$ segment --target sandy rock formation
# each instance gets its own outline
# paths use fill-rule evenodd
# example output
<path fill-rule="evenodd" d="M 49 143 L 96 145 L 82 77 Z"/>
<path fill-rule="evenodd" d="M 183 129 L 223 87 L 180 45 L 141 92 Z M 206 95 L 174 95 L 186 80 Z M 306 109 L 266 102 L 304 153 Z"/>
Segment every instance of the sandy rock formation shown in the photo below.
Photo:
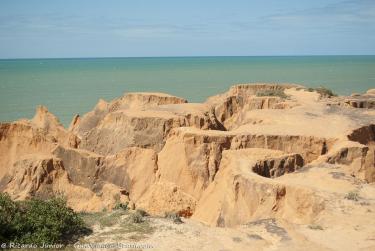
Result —
<path fill-rule="evenodd" d="M 23 199 L 30 198 L 33 196 L 42 197 L 46 198 L 54 194 L 53 187 L 57 180 L 66 178 L 66 173 L 60 160 L 47 155 L 42 156 L 29 155 L 31 156 L 25 156 L 14 163 L 14 167 L 1 181 L 1 190 L 8 192 L 18 199 Z"/>
<path fill-rule="evenodd" d="M 114 154 L 124 148 L 134 146 L 152 148 L 158 151 L 160 151 L 164 144 L 165 139 L 172 128 L 186 125 L 184 119 L 175 115 L 165 112 L 159 112 L 126 110 L 110 113 L 105 116 L 98 126 L 89 131 L 87 137 L 83 138 L 80 147 L 101 154 Z"/>
<path fill-rule="evenodd" d="M 309 91 L 298 85 L 257 84 L 253 85 L 240 84 L 233 87 L 227 92 L 210 98 L 202 104 L 189 104 L 185 99 L 159 93 L 130 93 L 110 102 L 100 100 L 92 111 L 82 116 L 75 116 L 67 130 L 45 107 L 39 107 L 33 119 L 0 124 L 0 191 L 7 191 L 13 198 L 22 199 L 34 196 L 45 197 L 63 194 L 75 210 L 94 211 L 113 208 L 116 203 L 128 201 L 136 208 L 142 208 L 153 214 L 162 215 L 166 212 L 187 212 L 194 219 L 213 226 L 227 226 L 234 227 L 248 222 L 271 218 L 295 224 L 309 224 L 324 218 L 338 217 L 339 213 L 329 201 L 338 194 L 343 197 L 350 189 L 366 187 L 372 187 L 375 180 L 375 109 L 356 109 L 341 102 L 345 97 L 320 97 L 318 93 Z M 366 94 L 353 96 L 349 99 L 373 99 L 373 90 Z"/>
<path fill-rule="evenodd" d="M 84 115 L 77 126 L 74 130 L 79 137 L 83 137 L 92 129 L 97 126 L 102 119 L 109 113 L 121 110 L 133 109 L 140 110 L 154 106 L 160 105 L 171 104 L 177 104 L 184 103 L 188 102 L 184 99 L 166 94 L 162 93 L 126 93 L 121 98 L 116 99 L 109 103 L 101 99 L 99 101 L 92 111 Z"/>
<path fill-rule="evenodd" d="M 264 109 L 287 109 L 296 105 L 293 101 L 289 100 L 284 97 L 272 96 L 264 96 L 258 97 L 257 94 L 266 91 L 284 92 L 287 88 L 301 88 L 301 86 L 288 84 L 254 84 L 250 85 L 244 84 L 240 84 L 232 87 L 226 92 L 209 98 L 206 102 L 207 104 L 212 106 L 218 119 L 226 128 L 231 129 L 242 120 L 242 112 L 244 111 Z"/>
<path fill-rule="evenodd" d="M 359 143 L 359 146 L 362 150 L 362 156 L 357 158 L 357 164 L 352 164 L 353 170 L 353 175 L 360 178 L 365 180 L 368 182 L 375 182 L 375 124 L 370 124 L 370 125 L 358 128 L 354 130 L 347 136 L 349 140 Z"/>
<path fill-rule="evenodd" d="M 125 189 L 131 200 L 136 203 L 146 192 L 156 179 L 156 174 L 158 167 L 158 157 L 155 151 L 151 149 L 146 149 L 134 147 L 126 148 L 114 155 L 107 156 L 102 163 L 98 173 L 98 177 L 105 182 L 113 183 L 114 184 Z"/>
<path fill-rule="evenodd" d="M 298 154 L 291 154 L 279 157 L 265 158 L 258 160 L 256 164 L 253 166 L 252 171 L 264 177 L 271 178 L 275 178 L 284 175 L 284 174 L 293 172 L 297 170 L 303 166 L 304 162 L 303 158 Z M 254 151 L 258 151 L 260 150 L 254 149 L 250 149 Z"/>
<path fill-rule="evenodd" d="M 15 162 L 24 155 L 37 153 L 44 154 L 49 154 L 51 150 L 55 148 L 57 144 L 73 147 L 77 147 L 79 140 L 74 134 L 67 132 L 54 115 L 48 112 L 48 110 L 44 107 L 41 106 L 37 108 L 34 118 L 30 121 L 26 120 L 22 120 L 10 123 L 0 123 L 0 152 L 1 156 L 0 161 L 0 179 L 9 171 L 11 171 L 14 162 Z"/>
<path fill-rule="evenodd" d="M 158 164 L 159 168 L 157 176 L 162 180 L 176 183 L 184 192 L 198 199 L 203 191 L 214 179 L 219 167 L 222 151 L 230 148 L 231 140 L 232 136 L 223 131 L 206 131 L 193 128 L 183 127 L 185 128 L 177 128 L 172 131 L 163 149 L 158 156 Z"/>
<path fill-rule="evenodd" d="M 343 103 L 346 105 L 356 108 L 361 108 L 374 109 L 375 107 L 375 95 L 373 94 L 364 94 L 366 95 L 361 95 L 353 97 L 348 97 L 344 99 Z"/>
<path fill-rule="evenodd" d="M 186 126 L 191 126 L 204 129 L 221 129 L 222 125 L 217 121 L 215 116 L 208 106 L 201 104 L 187 104 L 187 100 L 165 94 L 157 93 L 130 93 L 120 98 L 115 100 L 108 104 L 101 100 L 93 111 L 84 116 L 74 130 L 81 137 L 82 141 L 80 147 L 101 154 L 114 154 L 124 148 L 136 146 L 146 148 L 151 148 L 157 151 L 161 150 L 165 142 L 167 135 L 172 128 Z"/>
<path fill-rule="evenodd" d="M 98 155 L 94 153 L 84 150 L 79 149 L 67 148 L 61 146 L 57 146 L 52 152 L 53 155 L 62 160 L 64 166 L 68 173 L 73 184 L 81 186 L 87 188 L 91 190 L 97 190 L 101 185 L 98 180 L 98 174 L 100 166 L 103 160 L 103 156 Z"/>
<path fill-rule="evenodd" d="M 112 112 L 121 109 L 135 109 L 153 107 L 155 106 L 173 104 L 178 104 L 187 103 L 186 99 L 178 97 L 163 93 L 127 93 L 122 97 L 111 102 L 109 109 Z"/>
<path fill-rule="evenodd" d="M 68 205 L 78 211 L 95 211 L 99 208 L 103 208 L 112 209 L 116 203 L 129 201 L 128 197 L 121 194 L 121 190 L 113 184 L 105 184 L 100 191 L 96 193 L 91 190 L 72 183 L 69 175 L 66 171 L 61 160 L 52 156 L 44 155 L 37 156 L 36 155 L 26 156 L 14 163 L 14 167 L 11 172 L 6 175 L 0 181 L 0 190 L 9 194 L 15 199 L 20 200 L 28 199 L 35 197 L 45 199 L 57 196 L 61 196 L 67 199 Z"/>
<path fill-rule="evenodd" d="M 148 190 L 141 199 L 136 202 L 136 207 L 144 209 L 151 214 L 160 216 L 164 216 L 164 213 L 171 212 L 178 212 L 184 210 L 194 211 L 196 206 L 197 200 L 193 197 L 183 191 L 179 186 L 174 183 L 164 181 L 160 181 L 151 185 Z"/>
<path fill-rule="evenodd" d="M 283 151 L 287 153 L 296 153 L 300 154 L 307 163 L 318 158 L 320 156 L 327 153 L 328 151 L 334 143 L 336 139 L 330 139 L 320 138 L 312 136 L 294 135 L 269 135 L 265 134 L 261 135 L 259 134 L 251 135 L 240 133 L 234 137 L 232 141 L 231 149 L 254 148 L 263 148 L 268 149 L 279 150 Z"/>
<path fill-rule="evenodd" d="M 81 138 L 87 135 L 88 132 L 93 128 L 98 125 L 98 124 L 103 117 L 108 113 L 109 105 L 106 101 L 100 99 L 96 105 L 95 105 L 94 109 L 86 114 L 78 120 L 77 119 L 77 114 L 72 120 L 70 129 L 77 135 Z"/>
<path fill-rule="evenodd" d="M 82 151 L 75 149 L 79 143 L 79 139 L 71 132 L 65 130 L 56 117 L 52 114 L 44 107 L 38 107 L 35 115 L 32 120 L 22 120 L 10 123 L 6 123 L 0 124 L 0 190 L 7 192 L 17 199 L 23 199 L 35 196 L 46 198 L 49 196 L 60 195 L 67 197 L 69 203 L 75 210 L 95 210 L 106 207 L 111 208 L 115 203 L 115 199 L 111 198 L 117 194 L 121 200 L 128 200 L 127 196 L 121 196 L 121 188 L 116 188 L 106 189 L 106 195 L 112 190 L 113 195 L 109 196 L 110 199 L 104 199 L 96 195 L 96 191 L 91 190 L 87 187 L 73 184 L 72 180 L 79 184 L 83 183 L 89 179 L 85 173 L 79 172 L 79 170 L 90 171 L 89 167 L 90 161 L 83 160 L 72 153 L 69 157 L 64 159 L 66 163 L 56 155 L 59 149 L 70 149 L 69 153 Z M 73 156 L 81 160 L 78 171 L 75 169 L 69 169 L 70 163 L 74 160 Z M 82 198 L 77 200 L 77 192 L 86 200 L 82 203 Z M 111 185 L 103 184 L 101 191 L 105 187 L 110 187 Z M 94 153 L 86 153 L 91 156 Z M 77 201 L 77 205 L 71 202 Z M 79 179 L 83 178 L 82 183 Z M 68 165 L 68 169 L 64 168 Z"/>
<path fill-rule="evenodd" d="M 87 188 L 95 192 L 101 191 L 106 184 L 112 184 L 118 188 L 116 196 L 123 195 L 129 196 L 134 203 L 140 198 L 155 181 L 155 174 L 157 170 L 157 154 L 152 150 L 133 147 L 131 148 L 126 148 L 114 155 L 102 156 L 86 150 L 69 148 L 59 146 L 51 152 L 63 162 L 66 170 L 70 177 L 71 183 L 75 185 Z"/>
<path fill-rule="evenodd" d="M 281 217 L 298 223 L 309 222 L 324 208 L 324 202 L 311 191 L 302 187 L 294 186 L 290 186 L 255 174 L 254 171 L 260 171 L 260 167 L 259 163 L 272 160 L 277 161 L 289 162 L 293 169 L 298 168 L 298 161 L 290 161 L 291 155 L 286 155 L 279 151 L 260 149 L 244 149 L 242 150 L 231 150 L 223 152 L 223 159 L 215 180 L 206 190 L 199 201 L 195 212 L 193 218 L 214 226 L 232 226 L 267 217 Z"/>

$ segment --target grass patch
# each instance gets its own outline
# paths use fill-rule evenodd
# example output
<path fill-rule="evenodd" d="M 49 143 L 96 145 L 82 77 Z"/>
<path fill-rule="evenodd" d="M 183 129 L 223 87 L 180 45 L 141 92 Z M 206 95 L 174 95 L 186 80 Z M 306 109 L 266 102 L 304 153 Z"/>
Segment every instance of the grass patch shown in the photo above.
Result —
<path fill-rule="evenodd" d="M 87 226 L 93 227 L 93 226 L 98 224 L 100 218 L 104 216 L 107 213 L 103 212 L 97 212 L 93 213 L 85 212 L 80 212 L 79 214 L 80 216 L 83 220 Z"/>
<path fill-rule="evenodd" d="M 360 200 L 359 199 L 359 195 L 357 191 L 350 191 L 349 193 L 345 195 L 345 199 L 356 201 Z"/>
<path fill-rule="evenodd" d="M 111 213 L 110 213 L 104 216 L 99 219 L 99 224 L 102 228 L 105 227 L 111 227 L 117 224 L 121 221 L 122 212 L 116 211 Z"/>
<path fill-rule="evenodd" d="M 166 212 L 164 217 L 168 219 L 170 219 L 174 222 L 172 223 L 179 224 L 183 223 L 182 219 L 181 218 L 178 214 L 179 213 L 173 212 Z"/>
<path fill-rule="evenodd" d="M 289 97 L 289 96 L 285 94 L 284 90 L 279 90 L 275 89 L 277 90 L 261 90 L 256 93 L 256 96 L 261 97 L 268 96 L 275 97 L 279 97 L 285 99 Z"/>
<path fill-rule="evenodd" d="M 331 98 L 329 97 L 337 96 L 337 94 L 335 94 L 332 90 L 322 86 L 315 88 L 308 88 L 307 90 L 310 92 L 317 92 L 322 97 L 326 97 Z"/>
<path fill-rule="evenodd" d="M 128 220 L 123 221 L 120 225 L 119 228 L 115 230 L 117 234 L 125 234 L 134 233 L 129 238 L 135 241 L 139 241 L 139 240 L 143 239 L 154 232 L 155 228 L 151 226 L 150 222 L 146 219 L 143 218 L 141 222 L 134 222 L 134 221 L 131 214 L 128 218 Z M 140 215 L 136 213 L 132 215 L 138 215 Z"/>
<path fill-rule="evenodd" d="M 146 215 L 144 210 L 140 211 L 134 211 L 133 213 L 129 213 L 129 211 L 120 210 L 116 210 L 110 213 L 98 212 L 100 213 L 83 213 L 83 217 L 85 221 L 92 226 L 96 225 L 100 225 L 102 227 L 109 227 L 94 237 L 96 242 L 98 238 L 103 238 L 106 240 L 110 239 L 115 240 L 122 240 L 126 238 L 132 241 L 138 241 L 143 239 L 147 237 L 147 235 L 152 234 L 155 230 L 147 217 L 141 215 Z M 124 217 L 122 216 L 127 215 Z"/>
<path fill-rule="evenodd" d="M 149 234 L 153 233 L 154 229 L 150 224 L 149 221 L 145 221 L 141 223 L 130 224 L 128 223 L 129 222 L 120 224 L 122 234 L 123 233 L 135 233 L 133 232 L 144 234 Z"/>
<path fill-rule="evenodd" d="M 123 210 L 115 210 L 111 212 L 105 212 L 85 213 L 80 213 L 81 216 L 84 221 L 88 226 L 92 227 L 95 225 L 100 225 L 101 228 L 106 227 L 110 227 L 120 223 L 121 219 L 122 216 L 128 214 L 128 212 Z"/>

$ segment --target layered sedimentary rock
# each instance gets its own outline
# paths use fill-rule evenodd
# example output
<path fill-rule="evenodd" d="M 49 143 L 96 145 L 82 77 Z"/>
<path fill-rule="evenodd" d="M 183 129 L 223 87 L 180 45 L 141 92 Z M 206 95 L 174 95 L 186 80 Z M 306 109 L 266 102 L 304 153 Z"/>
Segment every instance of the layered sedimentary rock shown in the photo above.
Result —
<path fill-rule="evenodd" d="M 299 223 L 304 222 L 308 222 L 316 216 L 324 207 L 324 200 L 315 195 L 311 190 L 296 186 L 286 184 L 259 176 L 253 172 L 264 174 L 265 159 L 277 161 L 289 162 L 289 168 L 297 169 L 300 164 L 294 155 L 291 162 L 291 155 L 286 155 L 279 151 L 260 149 L 244 149 L 242 150 L 234 150 L 224 151 L 221 165 L 215 180 L 205 191 L 200 200 L 193 218 L 200 220 L 210 225 L 219 226 L 232 226 L 253 220 L 261 219 L 266 215 L 269 217 L 281 217 Z"/>
<path fill-rule="evenodd" d="M 52 186 L 57 183 L 59 179 L 66 179 L 66 173 L 63 167 L 61 160 L 48 156 L 40 156 L 24 156 L 23 158 L 16 161 L 13 168 L 1 181 L 2 188 L 14 195 L 16 198 L 25 199 L 33 196 L 46 197 L 53 195 L 54 191 Z"/>
<path fill-rule="evenodd" d="M 0 190 L 7 192 L 15 199 L 22 199 L 38 196 L 44 198 L 59 195 L 66 196 L 69 205 L 76 210 L 99 211 L 104 208 L 111 209 L 116 203 L 129 201 L 155 215 L 162 215 L 166 212 L 177 212 L 213 226 L 233 226 L 265 218 L 277 218 L 296 223 L 307 224 L 330 212 L 326 201 L 344 187 L 339 177 L 351 177 L 358 183 L 375 182 L 375 111 L 371 109 L 355 109 L 351 106 L 342 104 L 343 97 L 321 97 L 318 93 L 308 91 L 302 86 L 290 84 L 242 84 L 233 87 L 227 92 L 210 98 L 203 104 L 189 104 L 185 99 L 161 93 L 129 93 L 110 102 L 100 100 L 93 110 L 82 116 L 76 114 L 67 130 L 45 107 L 39 107 L 33 119 L 0 124 Z M 313 176 L 320 172 L 330 176 L 329 184 L 319 184 L 326 176 Z M 332 176 L 327 170 L 327 165 L 337 169 Z M 357 98 L 372 97 L 374 92 L 370 91 Z"/>
<path fill-rule="evenodd" d="M 14 162 L 15 162 L 24 155 L 31 154 L 49 154 L 51 150 L 55 148 L 58 143 L 65 146 L 76 147 L 79 143 L 78 137 L 71 133 L 66 131 L 55 116 L 47 111 L 45 107 L 41 106 L 37 108 L 35 116 L 32 120 L 22 120 L 10 123 L 0 123 L 0 152 L 1 156 L 0 161 L 0 179 L 11 169 Z"/>
<path fill-rule="evenodd" d="M 93 128 L 109 113 L 119 110 L 133 109 L 140 110 L 150 107 L 159 105 L 172 104 L 178 104 L 187 102 L 185 99 L 177 97 L 162 93 L 129 93 L 117 99 L 116 99 L 109 103 L 101 99 L 97 104 L 92 111 L 86 114 L 82 118 L 76 126 L 75 124 L 74 131 L 81 137 L 87 133 Z M 73 119 L 74 122 L 77 119 Z"/>
<path fill-rule="evenodd" d="M 0 180 L 0 189 L 10 195 L 15 199 L 22 200 L 34 197 L 45 199 L 53 197 L 62 197 L 66 199 L 69 205 L 78 211 L 95 211 L 99 208 L 103 208 L 112 209 L 116 203 L 129 201 L 128 196 L 123 195 L 120 188 L 110 183 L 106 184 L 99 190 L 95 192 L 89 189 L 79 185 L 75 185 L 71 180 L 69 173 L 65 170 L 62 160 L 55 157 L 44 155 L 36 156 L 25 156 L 14 163 L 13 169 Z"/>
<path fill-rule="evenodd" d="M 215 114 L 218 119 L 226 128 L 231 129 L 237 125 L 235 124 L 241 123 L 242 117 L 241 115 L 243 111 L 261 109 L 287 109 L 296 105 L 294 102 L 283 97 L 273 96 L 264 96 L 263 92 L 270 92 L 274 91 L 278 92 L 282 92 L 286 89 L 291 88 L 301 88 L 301 86 L 290 84 L 281 84 L 277 85 L 267 84 L 257 84 L 251 85 L 241 84 L 232 87 L 226 92 L 209 98 L 206 102 L 214 107 Z M 262 96 L 257 96 L 259 92 Z"/>
<path fill-rule="evenodd" d="M 375 109 L 375 96 L 374 89 L 370 89 L 372 90 L 368 90 L 365 94 L 354 94 L 349 97 L 338 98 L 341 105 L 344 105 L 349 106 L 355 108 L 371 109 Z"/>
<path fill-rule="evenodd" d="M 221 159 L 221 154 L 223 150 L 230 148 L 232 136 L 226 132 L 220 131 L 207 131 L 187 127 L 183 128 L 178 128 L 172 131 L 163 149 L 159 154 L 159 159 L 158 163 L 159 167 L 158 173 L 159 179 L 176 183 L 183 191 L 198 199 L 205 188 L 213 181 L 218 170 Z"/>
<path fill-rule="evenodd" d="M 217 121 L 213 112 L 210 107 L 200 104 L 186 104 L 187 100 L 165 94 L 129 94 L 108 104 L 101 100 L 93 111 L 84 116 L 74 130 L 80 137 L 81 141 L 80 148 L 86 149 L 101 154 L 114 154 L 124 148 L 136 146 L 146 148 L 151 148 L 157 151 L 161 150 L 165 142 L 167 136 L 171 129 L 176 127 L 191 126 L 204 129 L 221 129 L 222 125 Z"/>

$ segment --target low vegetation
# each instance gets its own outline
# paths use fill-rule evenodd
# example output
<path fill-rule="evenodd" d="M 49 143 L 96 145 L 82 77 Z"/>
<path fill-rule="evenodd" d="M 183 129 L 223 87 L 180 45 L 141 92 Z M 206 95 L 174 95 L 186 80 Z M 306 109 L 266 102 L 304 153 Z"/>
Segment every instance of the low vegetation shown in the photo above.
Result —
<path fill-rule="evenodd" d="M 125 203 L 117 202 L 113 209 L 116 210 L 128 210 L 128 202 Z"/>
<path fill-rule="evenodd" d="M 314 230 L 323 230 L 323 227 L 319 225 L 315 224 L 311 224 L 313 225 L 309 225 L 308 228 Z"/>
<path fill-rule="evenodd" d="M 256 96 L 260 97 L 267 96 L 272 96 L 279 97 L 285 99 L 289 97 L 288 94 L 287 96 L 283 90 L 274 89 L 276 90 L 261 90 L 256 93 Z"/>
<path fill-rule="evenodd" d="M 179 224 L 183 223 L 182 219 L 181 218 L 178 214 L 179 213 L 173 212 L 166 212 L 164 217 L 168 219 L 170 219 L 174 222 L 172 223 Z"/>
<path fill-rule="evenodd" d="M 357 191 L 353 191 L 349 192 L 349 193 L 345 195 L 345 199 L 356 201 L 360 200 L 359 199 L 359 195 Z"/>
<path fill-rule="evenodd" d="M 83 213 L 80 213 L 86 224 L 93 228 L 97 226 L 101 227 L 94 233 L 80 242 L 96 242 L 113 241 L 122 240 L 125 238 L 132 241 L 138 241 L 142 240 L 155 231 L 155 228 L 152 226 L 150 220 L 146 217 L 148 216 L 147 212 L 141 209 L 135 210 L 123 210 L 121 206 L 120 209 L 113 210 L 112 212 Z"/>
<path fill-rule="evenodd" d="M 142 216 L 142 217 L 149 216 L 149 215 L 145 210 L 141 209 L 138 209 L 134 212 L 136 213 Z"/>
<path fill-rule="evenodd" d="M 61 198 L 56 198 L 44 201 L 37 199 L 22 201 L 14 201 L 6 194 L 0 193 L 0 243 L 14 242 L 18 243 L 39 245 L 46 244 L 57 244 L 55 243 L 67 244 L 75 241 L 81 236 L 89 233 L 91 231 L 85 225 L 81 217 L 66 205 L 66 201 Z"/>
<path fill-rule="evenodd" d="M 128 219 L 130 223 L 141 223 L 145 221 L 144 218 L 144 217 L 141 213 L 137 212 L 134 212 L 134 213 L 130 215 Z"/>
<path fill-rule="evenodd" d="M 325 97 L 329 98 L 335 96 L 337 96 L 337 94 L 336 94 L 331 90 L 325 87 L 321 86 L 320 87 L 314 88 L 308 88 L 307 90 L 310 92 L 315 92 L 319 93 L 321 97 Z"/>
<path fill-rule="evenodd" d="M 236 243 L 242 242 L 242 239 L 239 237 L 232 237 L 233 242 L 238 242 Z"/>

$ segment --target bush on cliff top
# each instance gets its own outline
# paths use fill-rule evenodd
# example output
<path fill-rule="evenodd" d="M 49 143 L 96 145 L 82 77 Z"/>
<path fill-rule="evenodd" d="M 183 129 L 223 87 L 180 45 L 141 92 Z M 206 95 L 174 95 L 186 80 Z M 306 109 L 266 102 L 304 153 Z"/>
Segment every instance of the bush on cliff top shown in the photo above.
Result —
<path fill-rule="evenodd" d="M 267 96 L 274 96 L 279 97 L 285 99 L 289 97 L 288 94 L 287 96 L 283 90 L 261 90 L 256 93 L 256 96 L 260 97 Z"/>
<path fill-rule="evenodd" d="M 83 220 L 70 208 L 66 207 L 66 201 L 60 198 L 56 198 L 44 201 L 37 199 L 17 202 L 12 200 L 7 194 L 0 193 L 0 242 L 16 242 L 22 244 L 33 244 L 40 245 L 44 243 L 49 244 L 63 243 L 66 244 L 74 241 L 80 236 L 87 233 L 88 229 L 84 225 Z"/>
<path fill-rule="evenodd" d="M 320 87 L 314 88 L 308 88 L 307 90 L 311 92 L 314 92 L 315 91 L 320 94 L 321 97 L 326 97 L 331 98 L 329 97 L 337 96 L 337 94 L 336 94 L 331 90 L 325 87 L 321 86 Z"/>

